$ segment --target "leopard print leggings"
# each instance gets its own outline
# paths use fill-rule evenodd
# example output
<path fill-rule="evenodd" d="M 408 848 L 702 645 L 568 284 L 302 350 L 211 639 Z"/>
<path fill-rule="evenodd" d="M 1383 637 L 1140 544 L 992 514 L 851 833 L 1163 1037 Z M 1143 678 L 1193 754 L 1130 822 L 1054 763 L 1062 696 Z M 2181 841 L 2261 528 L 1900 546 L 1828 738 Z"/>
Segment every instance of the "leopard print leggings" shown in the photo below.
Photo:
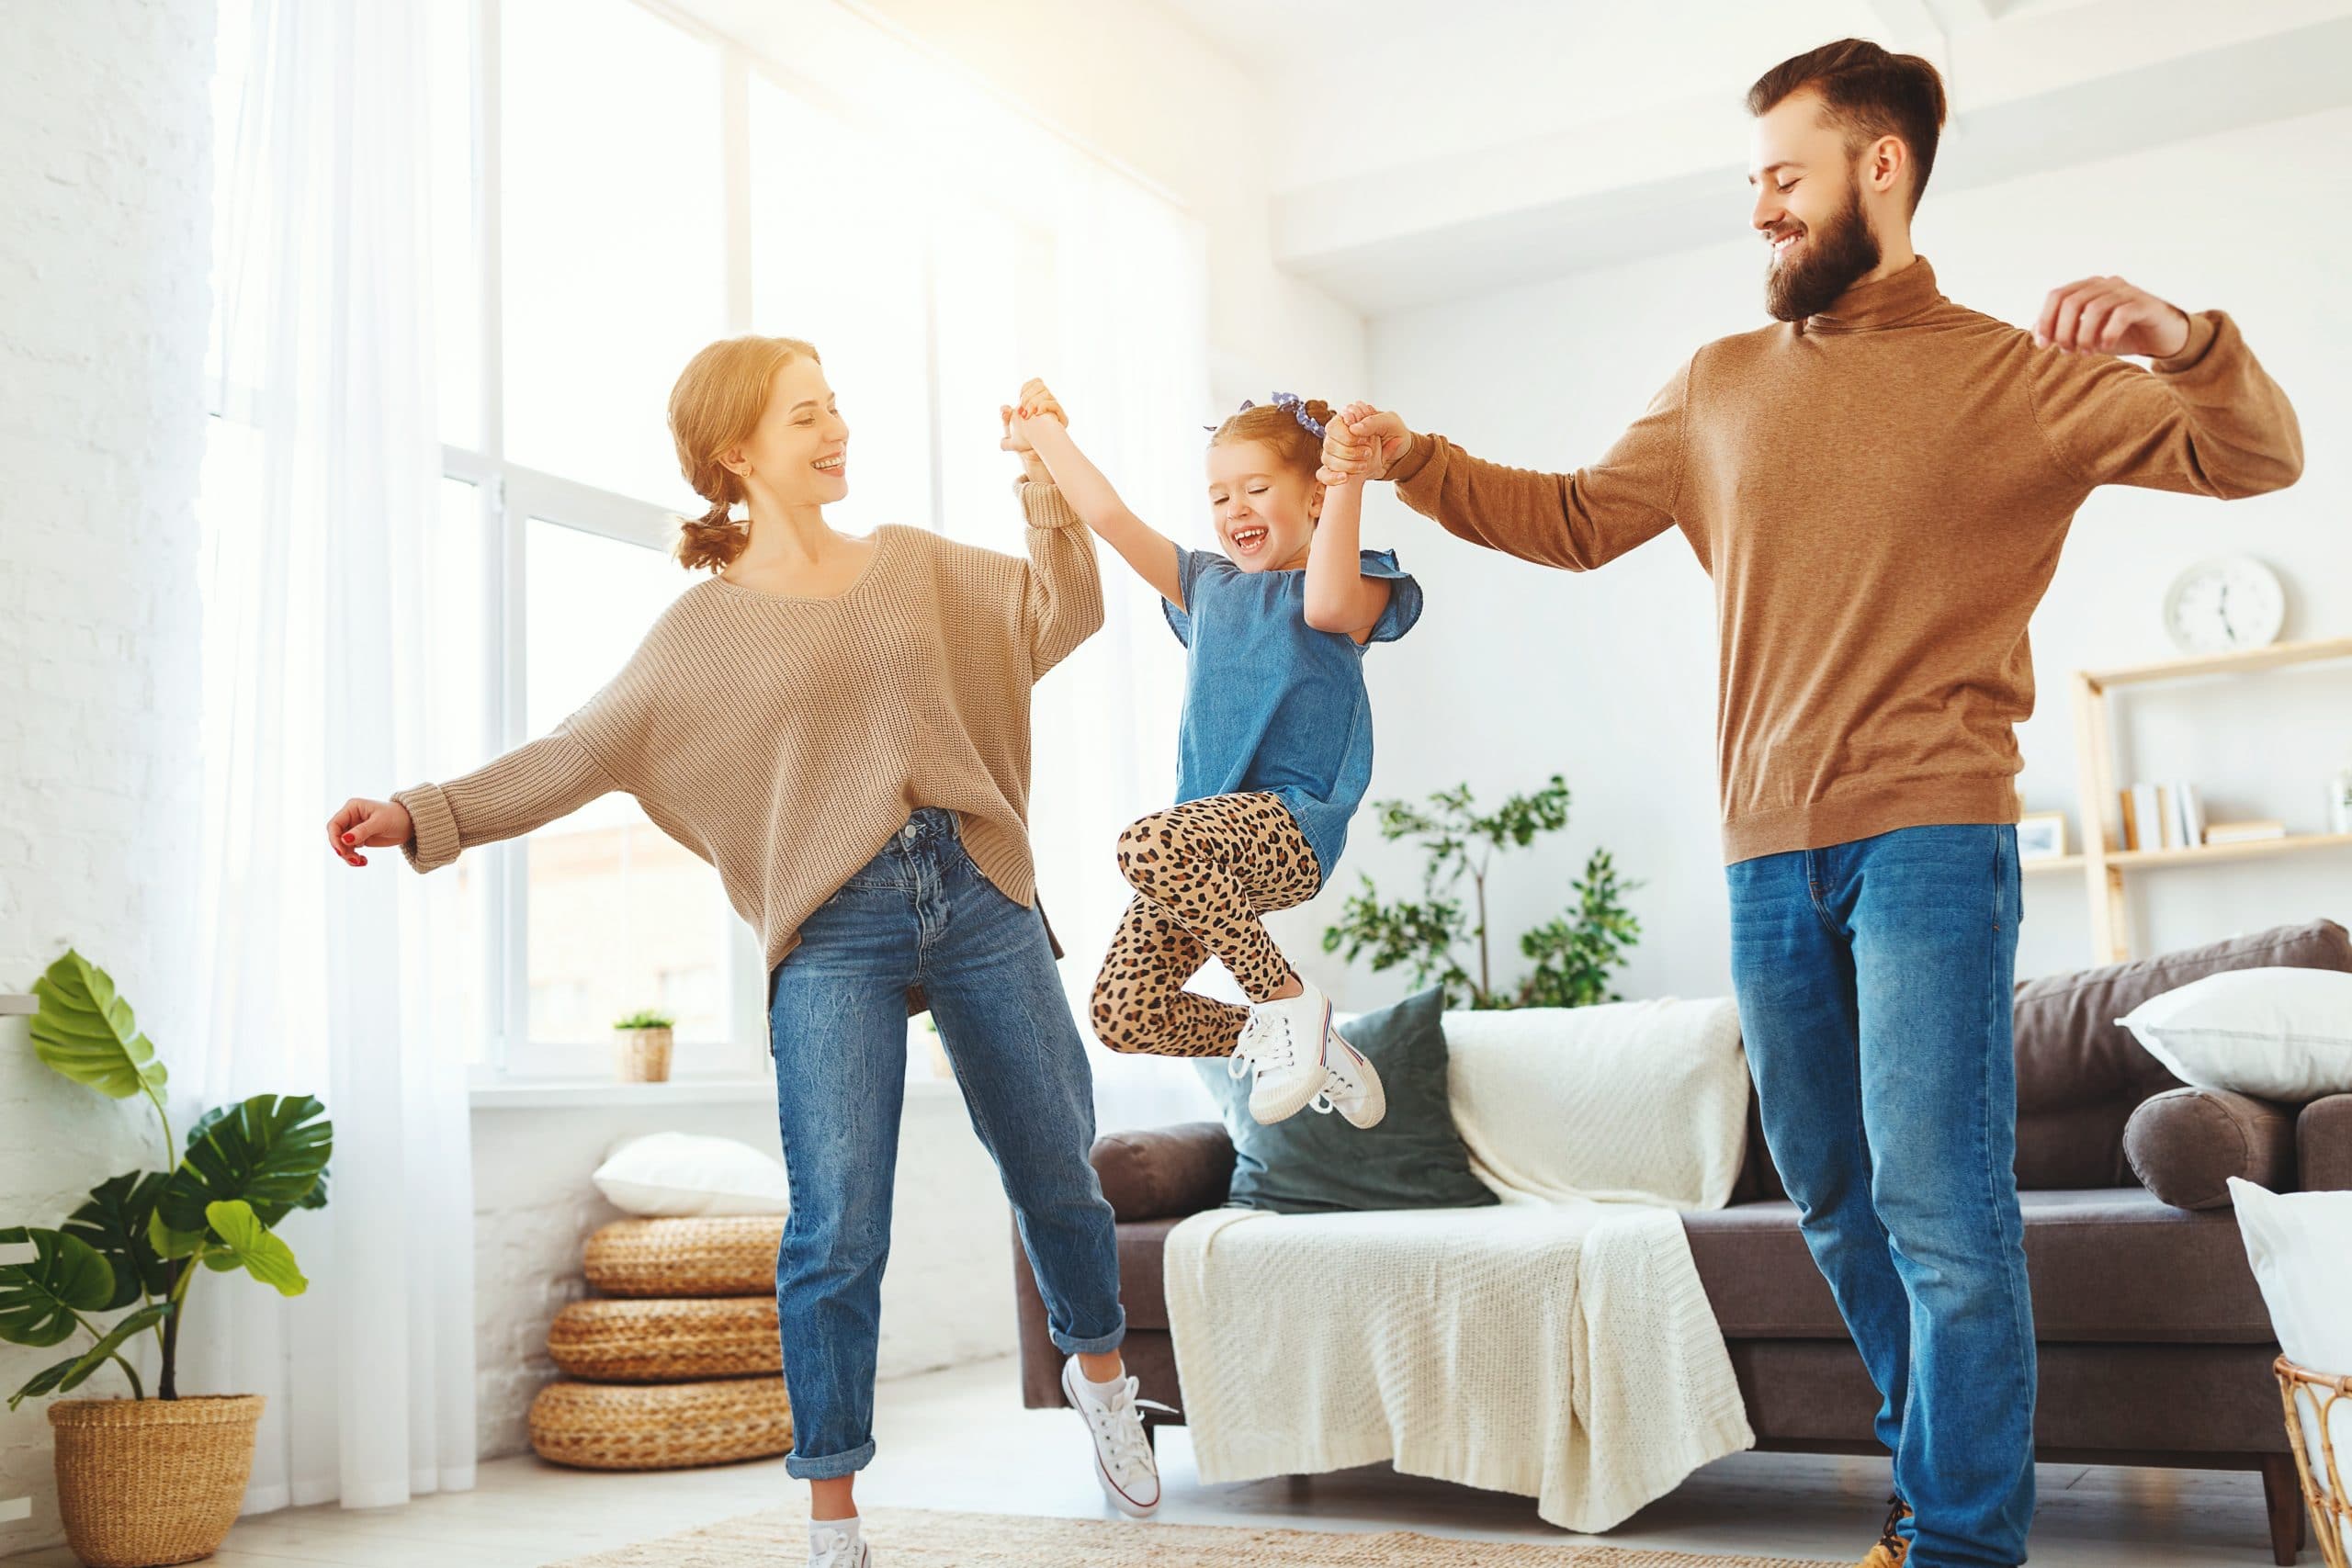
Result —
<path fill-rule="evenodd" d="M 1184 803 L 1140 819 L 1123 831 L 1116 849 L 1122 873 L 1136 892 L 1114 936 L 1092 992 L 1091 1016 L 1096 1033 L 1107 1047 L 1125 1053 L 1200 1057 L 1230 1055 L 1249 1014 L 1246 1010 L 1182 988 L 1211 954 L 1224 961 L 1247 996 L 1262 1002 L 1289 981 L 1294 972 L 1260 921 L 1261 914 L 1304 903 L 1318 890 L 1322 877 L 1314 852 L 1289 810 L 1271 793 L 1223 795 Z"/>

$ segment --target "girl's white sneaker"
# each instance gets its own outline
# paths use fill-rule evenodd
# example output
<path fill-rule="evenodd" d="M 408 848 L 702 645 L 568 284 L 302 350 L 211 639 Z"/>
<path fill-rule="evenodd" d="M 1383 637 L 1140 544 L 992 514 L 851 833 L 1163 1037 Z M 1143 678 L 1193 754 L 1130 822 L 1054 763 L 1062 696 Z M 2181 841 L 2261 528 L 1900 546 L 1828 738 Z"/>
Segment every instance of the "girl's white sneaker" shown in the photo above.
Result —
<path fill-rule="evenodd" d="M 1138 1379 L 1124 1377 L 1106 1400 L 1096 1393 L 1073 1355 L 1067 1358 L 1061 1382 L 1066 1399 L 1086 1424 L 1092 1441 L 1096 1476 L 1110 1504 L 1131 1517 L 1147 1518 L 1156 1511 L 1160 1502 L 1160 1483 L 1152 1445 L 1144 1426 L 1143 1412 L 1148 1409 L 1174 1414 L 1168 1406 L 1137 1397 Z"/>
<path fill-rule="evenodd" d="M 1320 1093 L 1311 1104 L 1317 1111 L 1335 1110 L 1354 1127 L 1366 1130 L 1383 1121 L 1386 1108 L 1385 1089 L 1373 1065 L 1334 1029 L 1329 1032 L 1326 1048 L 1327 1076 Z"/>
<path fill-rule="evenodd" d="M 1248 1107 L 1253 1119 L 1262 1124 L 1277 1123 L 1305 1109 L 1324 1092 L 1328 1077 L 1327 1041 L 1329 1037 L 1331 1007 L 1329 998 L 1313 985 L 1305 983 L 1300 996 L 1254 1005 L 1227 1069 L 1234 1078 L 1255 1073 Z"/>

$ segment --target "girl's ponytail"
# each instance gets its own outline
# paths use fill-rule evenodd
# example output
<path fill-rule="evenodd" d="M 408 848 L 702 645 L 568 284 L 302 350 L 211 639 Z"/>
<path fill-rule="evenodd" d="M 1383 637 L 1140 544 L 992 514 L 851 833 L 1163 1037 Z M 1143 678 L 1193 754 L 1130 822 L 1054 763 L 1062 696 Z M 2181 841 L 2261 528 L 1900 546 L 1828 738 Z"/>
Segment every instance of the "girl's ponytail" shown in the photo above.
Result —
<path fill-rule="evenodd" d="M 1287 393 L 1277 393 L 1273 401 L 1265 404 L 1249 403 L 1215 428 L 1210 446 L 1256 441 L 1271 448 L 1283 463 L 1312 480 L 1320 468 L 1324 430 L 1335 414 L 1331 405 L 1321 400 L 1303 400 Z"/>

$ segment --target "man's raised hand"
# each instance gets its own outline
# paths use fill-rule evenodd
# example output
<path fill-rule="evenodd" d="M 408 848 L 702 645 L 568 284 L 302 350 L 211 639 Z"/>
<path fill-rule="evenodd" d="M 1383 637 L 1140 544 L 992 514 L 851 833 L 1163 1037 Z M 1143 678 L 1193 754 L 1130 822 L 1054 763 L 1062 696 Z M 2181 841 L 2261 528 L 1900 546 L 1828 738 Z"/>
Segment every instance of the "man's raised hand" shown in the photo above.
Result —
<path fill-rule="evenodd" d="M 1329 485 L 1363 479 L 1385 479 L 1389 466 L 1403 455 L 1412 440 L 1412 433 L 1397 413 L 1374 410 L 1370 404 L 1353 401 L 1329 422 L 1317 480 Z"/>
<path fill-rule="evenodd" d="M 2182 310 L 2116 276 L 2099 276 L 2082 279 L 2050 291 L 2033 330 L 2037 344 L 2055 346 L 2065 352 L 2172 357 L 2186 349 L 2189 334 L 2188 316 Z"/>

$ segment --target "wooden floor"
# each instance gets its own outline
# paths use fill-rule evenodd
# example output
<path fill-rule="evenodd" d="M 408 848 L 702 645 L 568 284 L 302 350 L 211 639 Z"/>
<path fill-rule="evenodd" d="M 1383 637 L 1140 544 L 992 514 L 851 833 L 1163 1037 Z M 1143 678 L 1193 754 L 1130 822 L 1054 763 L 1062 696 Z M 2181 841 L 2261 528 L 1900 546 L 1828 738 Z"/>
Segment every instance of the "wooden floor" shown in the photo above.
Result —
<path fill-rule="evenodd" d="M 631 1476 L 564 1471 L 522 1457 L 486 1464 L 474 1492 L 427 1497 L 400 1508 L 350 1512 L 332 1507 L 288 1511 L 243 1520 L 213 1563 L 231 1568 L 527 1568 L 778 1505 L 794 1494 L 780 1461 L 697 1472 Z M 1083 1430 L 1068 1413 L 1022 1411 L 1011 1360 L 885 1383 L 878 1397 L 879 1457 L 860 1485 L 865 1503 L 1091 1517 L 1102 1513 Z M 2250 1473 L 2043 1466 L 2030 1555 L 2037 1568 L 2261 1568 L 2269 1562 L 2259 1479 Z M 1883 1461 L 1744 1453 L 1711 1466 L 1605 1538 L 1613 1544 L 1856 1561 L 1874 1540 L 1888 1482 Z M 1532 1502 L 1366 1469 L 1309 1480 L 1204 1487 L 1194 1480 L 1188 1438 L 1176 1427 L 1161 1438 L 1167 1519 L 1193 1524 L 1284 1523 L 1329 1530 L 1408 1528 L 1439 1535 L 1528 1541 L 1570 1540 L 1536 1518 Z M 62 1549 L 9 1559 L 26 1568 L 73 1568 Z M 888 1537 L 875 1538 L 879 1568 L 890 1564 Z"/>

